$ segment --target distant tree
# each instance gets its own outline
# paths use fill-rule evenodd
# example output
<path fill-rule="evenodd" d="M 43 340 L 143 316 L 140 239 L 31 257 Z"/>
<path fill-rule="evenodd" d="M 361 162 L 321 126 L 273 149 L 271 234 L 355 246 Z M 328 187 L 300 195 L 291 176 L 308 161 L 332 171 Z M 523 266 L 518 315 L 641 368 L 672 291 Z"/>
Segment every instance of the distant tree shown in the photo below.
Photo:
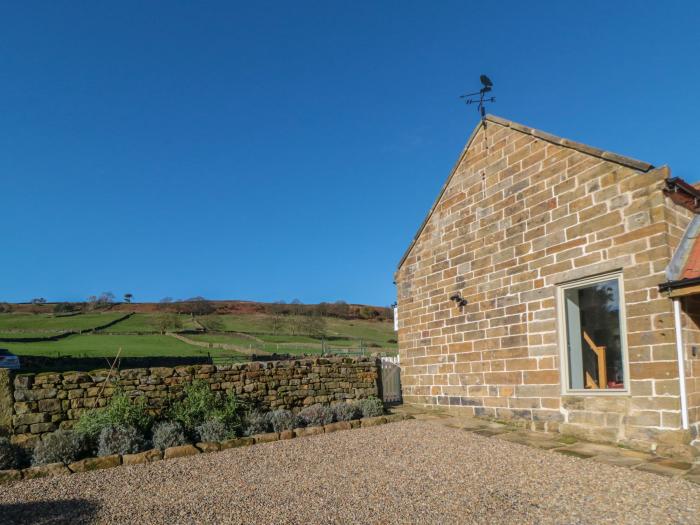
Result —
<path fill-rule="evenodd" d="M 11 313 L 13 309 L 11 304 L 7 303 L 0 303 L 0 313 Z"/>
<path fill-rule="evenodd" d="M 167 310 L 173 302 L 173 298 L 171 297 L 163 297 L 159 302 L 157 306 L 158 311 L 159 310 Z"/>
<path fill-rule="evenodd" d="M 224 323 L 222 321 L 218 316 L 214 315 L 210 315 L 206 316 L 200 317 L 196 320 L 208 331 L 223 331 L 224 327 Z"/>
<path fill-rule="evenodd" d="M 46 304 L 46 299 L 42 297 L 37 297 L 39 298 L 34 298 L 30 301 L 32 305 L 32 309 L 33 313 L 37 314 L 41 312 L 42 310 L 42 306 Z"/>
<path fill-rule="evenodd" d="M 344 318 L 348 317 L 349 311 L 350 309 L 347 303 L 343 300 L 337 300 L 333 305 L 332 309 L 333 315 L 338 316 L 336 317 Z"/>
<path fill-rule="evenodd" d="M 326 328 L 326 321 L 323 317 L 316 315 L 308 315 L 303 318 L 302 325 L 303 331 L 307 334 L 313 337 L 320 338 L 325 336 Z"/>
<path fill-rule="evenodd" d="M 182 320 L 177 314 L 165 312 L 159 314 L 155 316 L 153 322 L 154 324 L 161 334 L 178 329 L 182 327 Z"/>
<path fill-rule="evenodd" d="M 91 311 L 93 310 L 97 307 L 98 297 L 94 295 L 88 297 L 86 301 L 84 310 L 87 311 Z"/>
<path fill-rule="evenodd" d="M 98 306 L 107 306 L 113 304 L 115 301 L 115 294 L 109 291 L 101 293 L 97 300 Z"/>
<path fill-rule="evenodd" d="M 216 309 L 212 303 L 203 297 L 197 296 L 183 302 L 183 312 L 191 314 L 193 316 L 202 316 L 214 313 Z"/>
<path fill-rule="evenodd" d="M 270 331 L 274 334 L 279 334 L 283 332 L 285 327 L 286 321 L 285 317 L 279 313 L 273 313 L 269 318 L 269 327 Z"/>
<path fill-rule="evenodd" d="M 53 308 L 53 312 L 56 313 L 67 313 L 71 312 L 75 310 L 75 306 L 73 304 L 66 302 L 59 302 L 61 303 L 56 303 Z"/>
<path fill-rule="evenodd" d="M 125 302 L 128 304 L 130 304 L 132 300 L 133 296 L 134 295 L 130 293 L 126 293 L 123 297 Z"/>
<path fill-rule="evenodd" d="M 290 331 L 292 335 L 296 335 L 300 334 L 304 332 L 305 320 L 303 316 L 297 315 L 289 315 L 286 320 L 286 324 Z"/>

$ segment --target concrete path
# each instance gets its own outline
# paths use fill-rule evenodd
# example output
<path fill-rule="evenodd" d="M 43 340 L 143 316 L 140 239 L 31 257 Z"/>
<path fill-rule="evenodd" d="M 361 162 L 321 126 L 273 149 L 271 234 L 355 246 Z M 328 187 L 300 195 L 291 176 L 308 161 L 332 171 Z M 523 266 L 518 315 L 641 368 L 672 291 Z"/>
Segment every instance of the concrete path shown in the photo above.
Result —
<path fill-rule="evenodd" d="M 528 431 L 505 424 L 464 416 L 455 416 L 439 409 L 425 409 L 413 406 L 406 405 L 394 408 L 394 412 L 410 415 L 419 420 L 430 421 L 449 427 L 475 433 L 479 435 L 503 440 L 574 457 L 651 473 L 673 478 L 681 478 L 700 485 L 700 460 L 693 463 L 676 460 L 617 446 L 587 442 L 559 434 Z"/>

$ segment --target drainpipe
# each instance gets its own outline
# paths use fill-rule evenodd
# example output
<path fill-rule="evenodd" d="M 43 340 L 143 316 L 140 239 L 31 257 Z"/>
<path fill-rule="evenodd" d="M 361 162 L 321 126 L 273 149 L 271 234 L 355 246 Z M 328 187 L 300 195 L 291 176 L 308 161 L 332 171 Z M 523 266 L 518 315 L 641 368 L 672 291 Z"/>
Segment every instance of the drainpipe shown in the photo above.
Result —
<path fill-rule="evenodd" d="M 673 298 L 674 323 L 675 327 L 676 350 L 677 354 L 680 393 L 681 409 L 682 429 L 686 430 L 689 428 L 686 392 L 685 369 L 685 360 L 683 342 L 681 320 L 681 309 L 680 298 Z"/>

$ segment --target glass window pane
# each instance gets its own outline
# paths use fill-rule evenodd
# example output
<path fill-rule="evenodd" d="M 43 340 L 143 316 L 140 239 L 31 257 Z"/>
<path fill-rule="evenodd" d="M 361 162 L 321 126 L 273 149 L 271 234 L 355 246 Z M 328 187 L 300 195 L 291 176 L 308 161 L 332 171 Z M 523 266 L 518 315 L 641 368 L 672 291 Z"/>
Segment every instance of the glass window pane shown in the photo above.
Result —
<path fill-rule="evenodd" d="M 573 389 L 624 389 L 624 378 L 621 340 L 619 287 L 617 278 L 598 283 L 564 290 L 565 301 L 567 346 L 569 373 L 569 387 Z"/>

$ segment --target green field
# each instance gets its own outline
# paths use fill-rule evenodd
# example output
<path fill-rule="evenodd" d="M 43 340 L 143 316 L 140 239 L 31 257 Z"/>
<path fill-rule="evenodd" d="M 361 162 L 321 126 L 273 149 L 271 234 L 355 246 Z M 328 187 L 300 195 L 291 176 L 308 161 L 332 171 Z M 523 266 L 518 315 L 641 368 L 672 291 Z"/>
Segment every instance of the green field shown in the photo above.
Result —
<path fill-rule="evenodd" d="M 261 314 L 217 316 L 224 332 L 186 334 L 187 338 L 198 342 L 221 343 L 237 346 L 240 350 L 295 354 L 321 354 L 323 345 L 328 350 L 343 349 L 355 352 L 363 348 L 366 352 L 379 351 L 396 353 L 396 344 L 389 341 L 396 337 L 391 323 L 359 320 L 326 319 L 325 335 L 322 339 L 305 335 L 285 333 L 291 330 L 287 326 L 273 334 L 270 316 Z M 243 356 L 234 350 L 223 350 L 202 347 L 179 340 L 172 336 L 160 335 L 155 321 L 158 313 L 137 313 L 97 334 L 72 335 L 56 341 L 0 343 L 0 347 L 5 348 L 19 355 L 98 357 L 115 356 L 120 347 L 124 357 L 151 356 L 189 356 L 208 355 L 238 358 Z M 0 336 L 13 338 L 44 337 L 72 330 L 84 330 L 108 323 L 125 314 L 119 313 L 90 313 L 66 317 L 55 317 L 47 315 L 19 314 L 0 314 Z M 182 326 L 179 330 L 193 330 L 200 327 L 188 315 L 181 315 Z"/>
<path fill-rule="evenodd" d="M 169 336 L 155 335 L 122 336 L 116 335 L 89 335 L 75 335 L 53 342 L 19 343 L 0 343 L 1 346 L 18 355 L 40 355 L 53 357 L 62 356 L 89 357 L 108 357 L 115 356 L 121 347 L 121 357 L 166 356 L 180 356 L 219 355 L 239 355 L 235 352 L 211 350 L 188 344 Z"/>
<path fill-rule="evenodd" d="M 160 333 L 157 324 L 157 319 L 159 314 L 153 313 L 138 313 L 125 320 L 107 328 L 103 332 L 116 334 L 123 333 L 132 333 L 136 332 L 143 333 Z M 197 326 L 189 315 L 182 314 L 178 316 L 182 324 L 182 329 L 189 330 L 197 329 Z"/>
<path fill-rule="evenodd" d="M 59 316 L 57 317 L 46 314 L 0 314 L 0 333 L 8 333 L 18 330 L 29 333 L 43 333 L 45 336 L 47 332 L 61 333 L 62 332 L 84 330 L 103 325 L 115 320 L 125 315 L 124 313 L 114 312 L 116 313 L 93 313 L 68 316 Z"/>

